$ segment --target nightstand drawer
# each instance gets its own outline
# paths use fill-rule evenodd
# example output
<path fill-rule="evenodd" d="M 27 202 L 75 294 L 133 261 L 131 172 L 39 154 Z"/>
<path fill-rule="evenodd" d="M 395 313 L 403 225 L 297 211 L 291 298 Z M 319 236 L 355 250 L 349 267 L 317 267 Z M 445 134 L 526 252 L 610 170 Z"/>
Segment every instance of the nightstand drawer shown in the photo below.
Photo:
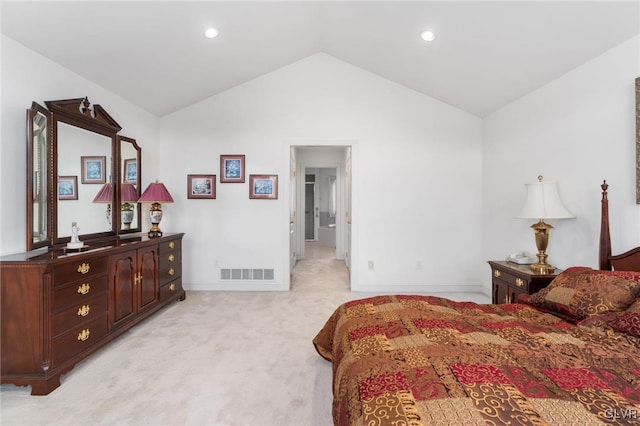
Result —
<path fill-rule="evenodd" d="M 492 268 L 493 280 L 500 281 L 508 285 L 516 287 L 528 293 L 529 289 L 530 279 L 525 278 L 514 275 L 508 271 L 501 270 Z"/>

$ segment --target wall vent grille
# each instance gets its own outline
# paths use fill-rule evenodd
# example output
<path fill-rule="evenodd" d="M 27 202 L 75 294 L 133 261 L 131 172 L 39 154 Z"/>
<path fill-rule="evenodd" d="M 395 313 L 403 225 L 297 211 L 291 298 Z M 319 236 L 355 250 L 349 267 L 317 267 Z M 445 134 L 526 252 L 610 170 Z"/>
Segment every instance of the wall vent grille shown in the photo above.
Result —
<path fill-rule="evenodd" d="M 220 271 L 220 280 L 227 281 L 241 281 L 274 280 L 274 269 L 271 268 L 267 269 L 253 268 L 222 268 Z"/>

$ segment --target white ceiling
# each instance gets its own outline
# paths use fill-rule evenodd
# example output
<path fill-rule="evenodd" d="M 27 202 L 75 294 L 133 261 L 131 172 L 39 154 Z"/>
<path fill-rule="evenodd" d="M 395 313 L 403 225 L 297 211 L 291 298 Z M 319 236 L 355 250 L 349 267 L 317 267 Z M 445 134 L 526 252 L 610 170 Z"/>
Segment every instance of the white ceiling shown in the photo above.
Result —
<path fill-rule="evenodd" d="M 158 116 L 167 114 L 318 52 L 322 52 L 482 117 L 640 33 L 640 10 L 638 1 L 530 1 L 468 1 L 386 1 L 282 1 L 278 2 L 156 1 L 13 2 L 1 0 L 1 32 L 11 38 Z M 203 33 L 207 26 L 216 26 L 221 32 L 215 40 L 204 39 Z M 437 40 L 429 44 L 421 40 L 420 33 L 428 28 L 436 32 Z"/>

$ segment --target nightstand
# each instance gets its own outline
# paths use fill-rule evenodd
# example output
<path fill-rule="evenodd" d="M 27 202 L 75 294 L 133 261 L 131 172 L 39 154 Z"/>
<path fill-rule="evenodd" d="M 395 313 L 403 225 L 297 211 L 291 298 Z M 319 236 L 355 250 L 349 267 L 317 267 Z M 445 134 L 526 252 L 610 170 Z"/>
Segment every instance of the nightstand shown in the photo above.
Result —
<path fill-rule="evenodd" d="M 530 265 L 521 265 L 505 261 L 488 261 L 491 267 L 492 277 L 492 304 L 516 303 L 518 294 L 530 294 L 534 293 L 550 284 L 553 279 L 562 271 L 556 268 L 553 274 L 537 274 L 530 270 Z"/>

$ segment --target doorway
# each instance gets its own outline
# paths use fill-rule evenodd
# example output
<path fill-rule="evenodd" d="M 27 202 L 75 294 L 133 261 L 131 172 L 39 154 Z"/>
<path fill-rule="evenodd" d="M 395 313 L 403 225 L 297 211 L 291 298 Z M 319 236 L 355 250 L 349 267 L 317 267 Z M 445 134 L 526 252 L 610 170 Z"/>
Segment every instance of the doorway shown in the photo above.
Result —
<path fill-rule="evenodd" d="M 292 274 L 298 263 L 332 260 L 340 264 L 347 272 L 350 283 L 356 272 L 351 267 L 354 232 L 351 220 L 353 215 L 352 192 L 352 157 L 355 153 L 353 145 L 325 141 L 324 144 L 287 144 L 287 154 L 290 160 L 289 205 L 287 212 L 287 232 L 289 241 L 286 261 Z"/>

